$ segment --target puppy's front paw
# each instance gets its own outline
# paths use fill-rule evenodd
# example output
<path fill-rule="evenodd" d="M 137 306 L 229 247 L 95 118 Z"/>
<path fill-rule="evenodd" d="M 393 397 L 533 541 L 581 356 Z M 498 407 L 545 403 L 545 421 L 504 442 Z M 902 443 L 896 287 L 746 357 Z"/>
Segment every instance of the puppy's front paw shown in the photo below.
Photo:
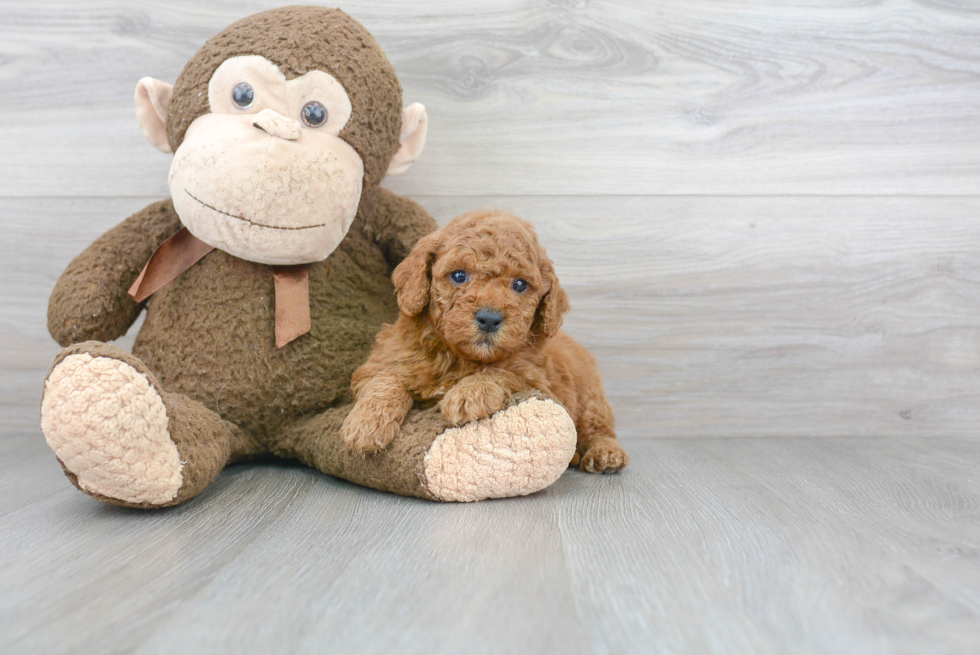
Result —
<path fill-rule="evenodd" d="M 580 470 L 591 473 L 605 472 L 609 473 L 616 472 L 624 468 L 629 462 L 629 456 L 615 439 L 604 438 L 590 444 L 578 462 Z"/>
<path fill-rule="evenodd" d="M 365 454 L 375 454 L 387 447 L 399 432 L 401 421 L 391 419 L 383 409 L 378 407 L 379 403 L 370 401 L 364 402 L 358 401 L 347 416 L 341 428 L 341 434 L 346 444 L 351 450 Z"/>
<path fill-rule="evenodd" d="M 509 395 L 503 387 L 491 380 L 473 380 L 465 379 L 448 391 L 438 405 L 444 418 L 452 424 L 457 426 L 472 421 L 489 417 L 503 407 Z"/>

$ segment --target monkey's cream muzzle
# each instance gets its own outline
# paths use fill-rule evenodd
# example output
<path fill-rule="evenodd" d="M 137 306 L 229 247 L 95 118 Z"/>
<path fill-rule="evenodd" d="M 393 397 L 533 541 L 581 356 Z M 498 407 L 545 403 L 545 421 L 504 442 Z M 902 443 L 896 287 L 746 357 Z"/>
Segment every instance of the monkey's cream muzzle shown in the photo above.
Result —
<path fill-rule="evenodd" d="M 266 109 L 258 114 L 221 115 L 209 114 L 197 118 L 189 128 L 183 144 L 177 149 L 170 169 L 169 186 L 175 209 L 188 230 L 202 241 L 242 259 L 270 265 L 288 265 L 319 261 L 328 257 L 344 238 L 357 212 L 363 177 L 363 161 L 345 141 L 329 132 L 299 129 L 298 122 Z M 207 134 L 207 138 L 196 138 L 197 134 Z"/>
<path fill-rule="evenodd" d="M 242 259 L 269 265 L 294 265 L 326 259 L 343 240 L 357 212 L 364 176 L 364 163 L 355 149 L 339 136 L 352 115 L 351 100 L 341 83 L 326 71 L 312 70 L 289 80 L 274 62 L 256 54 L 226 58 L 208 81 L 208 112 L 194 119 L 184 134 L 171 165 L 169 184 L 174 207 L 184 226 L 198 239 Z M 136 88 L 137 117 L 146 138 L 161 151 L 171 152 L 165 124 L 174 86 L 149 78 L 142 78 Z M 403 110 L 399 138 L 400 146 L 388 165 L 388 174 L 402 174 L 421 153 L 426 139 L 427 119 L 423 105 L 413 104 Z"/>

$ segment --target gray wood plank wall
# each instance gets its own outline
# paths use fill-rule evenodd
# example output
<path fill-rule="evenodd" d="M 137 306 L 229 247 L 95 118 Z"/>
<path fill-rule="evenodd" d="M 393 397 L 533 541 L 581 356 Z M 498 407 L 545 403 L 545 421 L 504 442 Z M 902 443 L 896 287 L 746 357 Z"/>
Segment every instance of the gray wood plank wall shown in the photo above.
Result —
<path fill-rule="evenodd" d="M 574 300 L 567 328 L 597 353 L 624 436 L 973 436 L 980 414 L 980 224 L 980 4 L 968 0 L 920 1 L 502 0 L 498 2 L 353 0 L 342 7 L 374 32 L 401 76 L 406 100 L 426 103 L 431 119 L 429 144 L 418 165 L 388 186 L 421 201 L 441 222 L 481 204 L 510 208 L 536 223 Z M 281 3 L 234 0 L 153 2 L 102 0 L 3 1 L 0 7 L 0 402 L 9 420 L 34 422 L 41 382 L 56 348 L 44 330 L 46 297 L 65 264 L 100 233 L 146 203 L 165 196 L 168 159 L 144 143 L 133 116 L 132 91 L 144 74 L 171 81 L 204 40 L 237 18 Z"/>

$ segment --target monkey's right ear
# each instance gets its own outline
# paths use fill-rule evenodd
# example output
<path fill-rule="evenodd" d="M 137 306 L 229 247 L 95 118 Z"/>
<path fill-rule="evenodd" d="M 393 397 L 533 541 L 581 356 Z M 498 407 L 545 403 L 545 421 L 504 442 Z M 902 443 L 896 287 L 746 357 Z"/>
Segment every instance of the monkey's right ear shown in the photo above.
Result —
<path fill-rule="evenodd" d="M 165 153 L 171 153 L 166 130 L 166 124 L 167 110 L 173 94 L 173 85 L 161 81 L 150 77 L 144 77 L 138 81 L 135 93 L 136 116 L 144 136 L 150 144 Z"/>
<path fill-rule="evenodd" d="M 429 303 L 430 276 L 431 266 L 436 254 L 440 237 L 437 232 L 428 235 L 419 240 L 412 252 L 395 269 L 392 276 L 392 280 L 397 293 L 397 303 L 401 312 L 409 316 L 415 316 L 422 312 Z"/>
<path fill-rule="evenodd" d="M 394 155 L 387 170 L 386 175 L 401 175 L 417 160 L 425 146 L 428 120 L 425 107 L 419 103 L 414 103 L 404 109 L 402 115 L 402 124 L 399 138 L 400 144 L 399 150 Z"/>

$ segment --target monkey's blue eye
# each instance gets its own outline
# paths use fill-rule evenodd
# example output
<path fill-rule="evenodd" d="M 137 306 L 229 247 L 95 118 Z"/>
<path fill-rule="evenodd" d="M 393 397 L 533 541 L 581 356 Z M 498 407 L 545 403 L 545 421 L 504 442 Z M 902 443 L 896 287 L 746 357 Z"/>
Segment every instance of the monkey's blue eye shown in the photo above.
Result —
<path fill-rule="evenodd" d="M 528 287 L 528 283 L 522 279 L 518 278 L 513 281 L 512 286 L 513 290 L 519 293 L 524 293 Z"/>
<path fill-rule="evenodd" d="M 457 284 L 461 284 L 465 283 L 468 279 L 467 273 L 462 270 L 458 270 L 451 273 L 450 277 L 453 282 Z"/>
<path fill-rule="evenodd" d="M 248 108 L 254 102 L 254 89 L 250 84 L 243 82 L 235 86 L 232 91 L 232 97 L 234 102 L 239 108 L 244 109 Z"/>
<path fill-rule="evenodd" d="M 321 126 L 326 122 L 328 114 L 326 107 L 318 101 L 312 101 L 305 104 L 302 109 L 301 114 L 303 122 L 310 127 L 316 128 Z"/>

